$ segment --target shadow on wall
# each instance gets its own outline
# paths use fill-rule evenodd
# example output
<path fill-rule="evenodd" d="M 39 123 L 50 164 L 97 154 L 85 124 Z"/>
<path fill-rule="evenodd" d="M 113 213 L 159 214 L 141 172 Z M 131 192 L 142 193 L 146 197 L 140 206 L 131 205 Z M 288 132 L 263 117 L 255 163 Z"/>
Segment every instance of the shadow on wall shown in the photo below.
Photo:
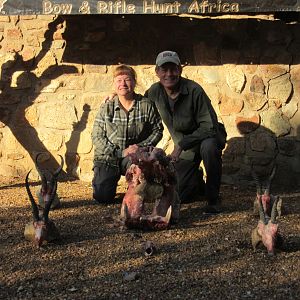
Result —
<path fill-rule="evenodd" d="M 237 127 L 242 136 L 229 139 L 223 155 L 223 183 L 234 184 L 246 187 L 251 182 L 255 185 L 251 174 L 252 168 L 262 181 L 269 177 L 274 166 L 277 166 L 275 176 L 272 183 L 272 189 L 276 192 L 282 192 L 287 190 L 299 190 L 300 185 L 300 157 L 295 154 L 300 153 L 300 125 L 298 128 L 298 137 L 278 137 L 272 131 L 265 127 L 256 123 L 250 122 L 239 122 Z M 295 176 L 297 173 L 299 176 Z"/>
<path fill-rule="evenodd" d="M 83 109 L 83 113 L 80 120 L 75 124 L 73 124 L 73 131 L 72 131 L 70 139 L 66 142 L 66 147 L 67 149 L 65 157 L 66 165 L 67 165 L 66 170 L 67 174 L 77 178 L 80 178 L 80 174 L 79 163 L 80 157 L 77 151 L 80 140 L 80 133 L 83 132 L 86 127 L 90 110 L 91 110 L 90 105 L 86 104 L 84 104 Z"/>
<path fill-rule="evenodd" d="M 47 148 L 39 138 L 37 130 L 30 124 L 25 115 L 26 111 L 40 94 L 36 91 L 41 91 L 50 84 L 52 80 L 63 74 L 70 73 L 75 73 L 79 70 L 73 66 L 51 65 L 38 77 L 35 72 L 39 63 L 49 51 L 53 39 L 53 35 L 59 25 L 63 20 L 59 17 L 49 24 L 48 29 L 45 33 L 45 40 L 38 55 L 28 61 L 24 61 L 22 56 L 16 53 L 14 59 L 6 62 L 2 65 L 1 74 L 1 86 L 0 103 L 1 107 L 0 120 L 4 125 L 8 126 L 15 137 L 18 141 L 26 150 L 34 162 L 37 153 L 43 152 L 40 163 L 46 168 L 56 169 L 59 167 L 59 163 L 47 149 Z M 16 84 L 12 84 L 12 75 L 17 71 L 22 71 L 17 80 Z M 18 89 L 18 85 L 23 85 L 30 80 L 27 89 Z M 14 105 L 18 102 L 17 111 L 13 112 L 10 105 Z M 43 118 L 42 113 L 39 118 Z M 66 175 L 64 171 L 61 175 Z"/>

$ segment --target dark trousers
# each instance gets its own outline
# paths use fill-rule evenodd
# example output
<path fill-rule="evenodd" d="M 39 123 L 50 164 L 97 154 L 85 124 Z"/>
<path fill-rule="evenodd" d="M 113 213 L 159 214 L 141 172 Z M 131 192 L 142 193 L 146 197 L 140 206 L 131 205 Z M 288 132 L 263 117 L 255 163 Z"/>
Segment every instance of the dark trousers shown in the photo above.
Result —
<path fill-rule="evenodd" d="M 195 157 L 194 161 L 180 160 L 174 165 L 177 171 L 178 181 L 179 197 L 183 203 L 188 201 L 197 195 L 203 194 L 204 188 L 208 204 L 213 205 L 219 203 L 219 195 L 222 171 L 222 160 L 221 156 L 222 152 L 218 145 L 216 138 L 209 138 L 201 142 L 200 151 Z M 202 160 L 206 171 L 206 182 L 204 186 L 203 175 L 199 169 L 199 165 Z"/>
<path fill-rule="evenodd" d="M 104 163 L 100 163 L 96 164 L 93 169 L 94 175 L 92 182 L 93 192 L 93 197 L 97 202 L 102 203 L 107 203 L 107 204 L 115 202 L 116 191 L 119 179 L 120 179 L 121 175 L 125 175 L 125 173 L 130 164 L 128 158 L 123 158 L 120 162 L 119 166 L 115 166 L 110 164 Z"/>

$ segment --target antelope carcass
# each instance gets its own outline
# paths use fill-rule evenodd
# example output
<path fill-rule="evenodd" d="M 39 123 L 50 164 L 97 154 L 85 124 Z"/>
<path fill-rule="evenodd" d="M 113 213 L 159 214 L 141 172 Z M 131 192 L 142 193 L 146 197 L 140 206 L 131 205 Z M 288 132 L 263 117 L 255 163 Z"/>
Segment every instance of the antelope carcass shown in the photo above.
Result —
<path fill-rule="evenodd" d="M 31 171 L 30 170 L 27 174 L 25 181 L 26 190 L 31 204 L 32 209 L 33 221 L 26 224 L 24 232 L 25 239 L 34 242 L 39 248 L 44 242 L 48 242 L 56 240 L 60 238 L 59 232 L 53 221 L 48 218 L 51 205 L 55 197 L 56 193 L 57 186 L 57 182 L 54 178 L 52 181 L 52 189 L 48 199 L 43 208 L 39 209 L 30 190 L 28 179 Z"/>
<path fill-rule="evenodd" d="M 46 172 L 40 168 L 38 160 L 39 156 L 43 153 L 39 153 L 36 157 L 36 168 L 40 176 L 41 180 L 41 187 L 39 191 L 37 192 L 38 202 L 40 207 L 45 208 L 45 206 L 50 199 L 54 186 L 57 182 L 57 178 L 61 171 L 62 171 L 64 163 L 63 156 L 59 155 L 61 159 L 61 164 L 56 171 L 52 172 L 48 170 Z M 61 205 L 59 198 L 56 193 L 55 195 L 50 208 L 51 209 L 59 208 Z M 47 177 L 46 175 L 47 172 Z M 48 180 L 47 178 L 48 175 Z"/>
<path fill-rule="evenodd" d="M 278 228 L 277 215 L 278 217 L 277 204 L 279 199 L 278 195 L 275 199 L 274 204 L 271 211 L 271 216 L 266 215 L 263 208 L 262 199 L 262 195 L 258 199 L 260 219 L 256 228 L 252 230 L 251 239 L 252 237 L 252 246 L 255 251 L 257 247 L 261 243 L 267 250 L 269 255 L 273 255 L 277 246 L 282 242 L 282 236 L 278 233 Z"/>
<path fill-rule="evenodd" d="M 271 194 L 270 190 L 271 184 L 276 172 L 276 165 L 275 165 L 272 170 L 270 176 L 263 181 L 261 180 L 254 170 L 252 170 L 252 176 L 255 182 L 256 186 L 256 198 L 254 201 L 253 211 L 255 215 L 259 215 L 259 199 L 262 199 L 261 200 L 265 214 L 269 217 L 271 216 L 271 211 L 273 206 L 275 202 L 276 197 L 275 196 Z M 282 200 L 279 196 L 278 199 L 276 203 L 277 207 L 277 211 L 278 217 L 280 217 L 282 213 Z"/>
<path fill-rule="evenodd" d="M 150 229 L 155 230 L 165 229 L 169 226 L 170 220 L 177 221 L 179 217 L 180 201 L 176 188 L 177 183 L 175 170 L 170 158 L 166 156 L 165 152 L 161 148 L 147 147 L 141 147 L 136 153 L 130 155 L 132 164 L 128 169 L 125 176 L 128 184 L 128 188 L 123 200 L 121 210 L 121 218 L 126 226 L 130 228 Z M 145 214 L 145 202 L 151 202 L 155 204 L 151 214 Z"/>

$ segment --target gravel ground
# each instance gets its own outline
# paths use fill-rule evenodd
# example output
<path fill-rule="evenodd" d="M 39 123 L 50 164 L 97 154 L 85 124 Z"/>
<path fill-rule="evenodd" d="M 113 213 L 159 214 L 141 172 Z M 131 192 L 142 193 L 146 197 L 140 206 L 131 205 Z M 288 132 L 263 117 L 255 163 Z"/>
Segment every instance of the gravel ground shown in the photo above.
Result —
<path fill-rule="evenodd" d="M 58 194 L 61 198 L 62 208 L 50 212 L 50 217 L 58 227 L 62 237 L 60 241 L 48 244 L 39 249 L 23 238 L 24 225 L 31 220 L 31 210 L 23 183 L 1 183 L 0 188 L 0 259 L 0 299 L 174 299 L 300 299 L 300 193 L 278 193 L 283 197 L 284 214 L 280 220 L 280 230 L 284 237 L 284 243 L 275 256 L 269 257 L 264 249 L 254 252 L 251 246 L 251 230 L 257 225 L 257 217 L 252 214 L 252 206 L 256 189 L 242 190 L 232 186 L 222 186 L 222 193 L 224 212 L 220 215 L 207 217 L 202 214 L 205 202 L 197 202 L 182 205 L 180 224 L 170 226 L 168 230 L 156 232 L 145 232 L 122 229 L 113 221 L 119 214 L 120 204 L 102 206 L 92 203 L 90 185 L 79 181 L 59 182 Z M 150 256 L 145 255 L 144 246 L 147 241 L 152 241 L 156 247 L 156 252 Z M 124 186 L 120 185 L 118 193 L 124 192 Z"/>

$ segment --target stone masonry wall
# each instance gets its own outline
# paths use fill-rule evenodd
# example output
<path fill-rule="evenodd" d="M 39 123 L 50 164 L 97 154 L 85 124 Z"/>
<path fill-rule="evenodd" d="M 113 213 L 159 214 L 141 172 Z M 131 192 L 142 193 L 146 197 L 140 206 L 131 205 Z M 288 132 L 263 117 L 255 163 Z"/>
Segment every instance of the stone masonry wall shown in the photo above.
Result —
<path fill-rule="evenodd" d="M 56 168 L 60 161 L 58 154 L 62 155 L 66 162 L 64 172 L 85 181 L 92 180 L 93 146 L 91 140 L 91 132 L 95 116 L 104 97 L 112 91 L 112 67 L 119 63 L 127 63 L 134 67 L 138 75 L 138 92 L 143 93 L 156 79 L 153 65 L 157 52 L 164 50 L 176 50 L 180 55 L 184 65 L 183 75 L 200 83 L 210 97 L 215 109 L 228 130 L 228 141 L 223 158 L 223 182 L 238 185 L 252 183 L 251 168 L 255 168 L 258 174 L 267 176 L 275 162 L 278 167 L 274 182 L 284 187 L 298 188 L 300 184 L 300 25 L 296 23 L 286 23 L 279 20 L 237 19 L 202 19 L 159 16 L 98 16 L 0 16 L 0 63 L 1 71 L 0 92 L 0 175 L 11 179 L 23 177 L 32 168 L 32 178 L 38 178 L 33 164 L 37 153 L 43 152 L 41 163 L 50 168 Z M 167 131 L 160 145 L 170 151 L 171 146 Z"/>

